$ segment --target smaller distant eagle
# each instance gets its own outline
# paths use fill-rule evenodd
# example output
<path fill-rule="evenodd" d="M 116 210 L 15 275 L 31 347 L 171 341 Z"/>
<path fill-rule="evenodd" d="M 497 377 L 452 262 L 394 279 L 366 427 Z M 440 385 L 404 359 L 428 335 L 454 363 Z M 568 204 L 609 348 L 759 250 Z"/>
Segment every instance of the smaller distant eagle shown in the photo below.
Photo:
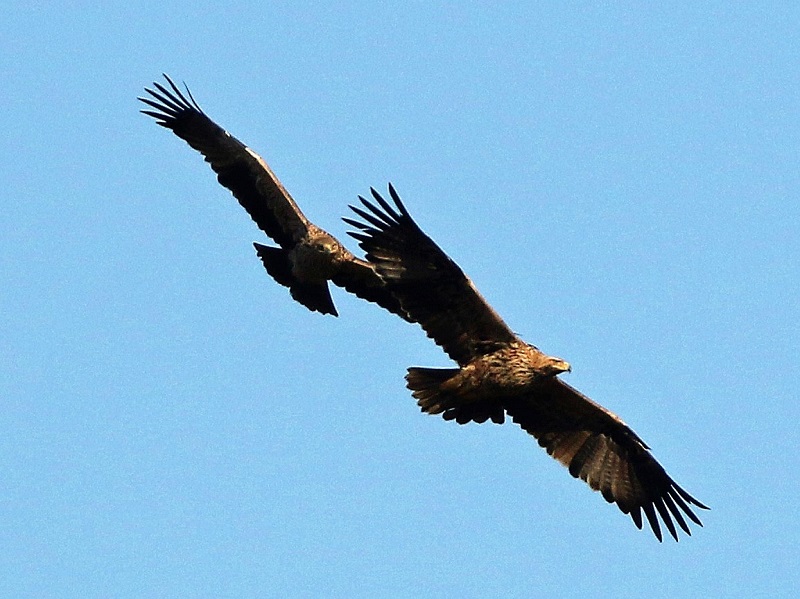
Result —
<path fill-rule="evenodd" d="M 547 355 L 518 338 L 478 292 L 469 278 L 412 219 L 391 184 L 388 189 L 396 207 L 392 207 L 375 189 L 371 190 L 377 205 L 360 197 L 364 208 L 350 207 L 363 221 L 343 219 L 361 232 L 351 232 L 406 313 L 458 364 L 458 368 L 408 368 L 407 385 L 423 411 L 462 424 L 472 421 L 503 423 L 507 414 L 577 478 L 581 479 L 631 518 L 641 530 L 643 511 L 656 538 L 662 539 L 659 515 L 674 540 L 678 539 L 675 523 L 688 535 L 692 534 L 683 515 L 698 525 L 703 525 L 690 507 L 708 508 L 682 489 L 652 456 L 647 445 L 620 418 L 559 379 L 557 375 L 571 369 L 567 362 Z"/>
<path fill-rule="evenodd" d="M 387 292 L 373 265 L 357 258 L 334 237 L 309 221 L 264 160 L 204 114 L 188 89 L 185 96 L 168 76 L 164 76 L 171 90 L 156 82 L 155 90 L 144 88 L 151 97 L 137 98 L 155 110 L 140 111 L 158 120 L 157 124 L 169 129 L 203 155 L 217 175 L 220 184 L 229 189 L 260 229 L 276 242 L 279 248 L 253 243 L 267 271 L 279 284 L 288 287 L 293 298 L 310 310 L 326 314 L 338 315 L 332 300 L 327 282 L 332 282 L 361 298 L 376 303 L 391 312 L 405 318 L 397 300 Z"/>

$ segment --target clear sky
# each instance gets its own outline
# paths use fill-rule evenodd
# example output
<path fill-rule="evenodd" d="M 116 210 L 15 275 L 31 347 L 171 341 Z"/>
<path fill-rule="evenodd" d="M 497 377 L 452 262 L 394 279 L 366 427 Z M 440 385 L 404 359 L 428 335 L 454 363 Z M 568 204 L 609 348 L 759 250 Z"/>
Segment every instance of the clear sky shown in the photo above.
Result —
<path fill-rule="evenodd" d="M 800 10 L 794 2 L 639 3 L 437 3 L 167 2 L 11 4 L 0 21 L 2 212 L 0 238 L 0 597 L 787 597 L 799 587 L 798 456 L 800 145 Z M 336 289 L 339 319 L 308 313 L 265 274 L 250 242 L 266 240 L 194 150 L 142 115 L 135 98 L 163 72 L 187 83 L 208 115 L 264 156 L 311 219 L 345 241 L 347 204 L 392 180 L 420 225 L 459 263 L 515 332 L 574 367 L 566 380 L 625 419 L 682 487 L 712 507 L 692 537 L 660 544 L 550 458 L 513 424 L 462 426 L 421 414 L 403 383 L 407 366 L 449 366 L 448 358 L 416 327 Z"/>

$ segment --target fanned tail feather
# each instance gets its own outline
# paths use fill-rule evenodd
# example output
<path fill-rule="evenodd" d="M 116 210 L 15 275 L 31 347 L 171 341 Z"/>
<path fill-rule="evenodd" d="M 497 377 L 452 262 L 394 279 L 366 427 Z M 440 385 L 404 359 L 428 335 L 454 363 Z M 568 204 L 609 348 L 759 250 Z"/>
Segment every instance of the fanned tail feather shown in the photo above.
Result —
<path fill-rule="evenodd" d="M 454 420 L 459 424 L 465 424 L 472 421 L 482 423 L 490 419 L 494 422 L 500 424 L 504 422 L 505 410 L 499 402 L 486 400 L 482 401 L 465 403 L 461 397 L 441 390 L 441 386 L 459 373 L 459 369 L 443 369 L 411 367 L 406 376 L 407 386 L 423 412 L 431 414 L 441 414 L 445 420 Z"/>

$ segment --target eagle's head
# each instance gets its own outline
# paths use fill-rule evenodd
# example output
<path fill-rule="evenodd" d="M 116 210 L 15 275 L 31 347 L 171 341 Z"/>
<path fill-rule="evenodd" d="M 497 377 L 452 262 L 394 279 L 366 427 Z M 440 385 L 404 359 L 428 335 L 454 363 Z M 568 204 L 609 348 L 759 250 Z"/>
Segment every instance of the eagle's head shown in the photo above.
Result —
<path fill-rule="evenodd" d="M 316 250 L 325 255 L 336 257 L 341 251 L 341 246 L 337 240 L 331 236 L 324 236 L 317 240 L 314 246 Z"/>
<path fill-rule="evenodd" d="M 551 357 L 549 359 L 542 369 L 544 374 L 547 376 L 555 376 L 564 372 L 571 372 L 571 365 L 567 362 L 559 358 Z"/>
<path fill-rule="evenodd" d="M 308 248 L 311 260 L 324 278 L 330 278 L 336 271 L 345 258 L 346 250 L 335 238 L 327 234 L 322 234 L 315 239 L 309 244 Z"/>

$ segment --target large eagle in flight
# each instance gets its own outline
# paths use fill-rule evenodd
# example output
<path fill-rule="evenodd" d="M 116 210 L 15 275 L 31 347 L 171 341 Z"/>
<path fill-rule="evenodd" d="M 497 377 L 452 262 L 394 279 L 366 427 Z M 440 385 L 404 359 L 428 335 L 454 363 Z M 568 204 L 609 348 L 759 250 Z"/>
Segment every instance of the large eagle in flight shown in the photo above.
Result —
<path fill-rule="evenodd" d="M 709 509 L 680 487 L 653 457 L 644 441 L 615 414 L 581 394 L 556 376 L 571 369 L 567 362 L 547 355 L 518 338 L 480 294 L 462 270 L 413 221 L 391 184 L 389 188 L 394 208 L 372 188 L 375 204 L 360 197 L 363 207 L 350 207 L 363 220 L 343 219 L 360 231 L 352 233 L 404 311 L 458 364 L 459 368 L 408 368 L 407 385 L 423 411 L 462 424 L 472 421 L 503 423 L 506 414 L 533 437 L 575 477 L 581 479 L 631 518 L 641 530 L 643 512 L 655 536 L 662 541 L 660 518 L 673 538 L 679 540 L 675 523 L 688 535 L 692 534 L 685 518 L 703 526 L 691 507 Z"/>
<path fill-rule="evenodd" d="M 397 299 L 387 292 L 373 265 L 357 258 L 334 237 L 308 220 L 268 165 L 261 157 L 206 116 L 187 89 L 184 95 L 170 78 L 164 75 L 171 90 L 155 81 L 153 89 L 144 88 L 150 97 L 137 98 L 155 110 L 141 110 L 202 154 L 217 174 L 219 183 L 229 189 L 260 229 L 279 245 L 274 247 L 253 243 L 267 271 L 279 284 L 288 287 L 293 298 L 310 310 L 338 316 L 327 282 L 332 282 L 361 298 L 376 303 L 393 313 L 405 318 Z"/>

